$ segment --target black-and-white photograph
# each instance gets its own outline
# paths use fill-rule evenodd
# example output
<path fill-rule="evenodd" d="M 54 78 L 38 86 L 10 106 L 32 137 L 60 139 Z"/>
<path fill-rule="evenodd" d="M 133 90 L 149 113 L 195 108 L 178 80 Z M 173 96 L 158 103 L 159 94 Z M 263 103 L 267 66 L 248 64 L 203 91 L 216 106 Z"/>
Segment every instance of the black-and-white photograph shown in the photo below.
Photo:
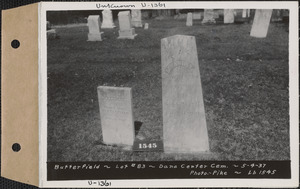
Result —
<path fill-rule="evenodd" d="M 216 9 L 114 10 L 107 9 L 96 11 L 47 11 L 47 33 L 48 131 L 48 161 L 140 161 L 208 160 L 290 160 L 289 133 L 289 66 L 288 60 L 289 11 L 280 9 Z"/>
<path fill-rule="evenodd" d="M 99 166 L 96 162 L 113 163 L 114 167 L 119 169 L 122 162 L 133 162 L 122 165 L 125 170 L 129 165 L 136 166 L 135 162 L 153 162 L 152 164 L 140 165 L 159 169 L 152 176 L 136 173 L 141 178 L 166 178 L 160 170 L 176 168 L 189 169 L 183 162 L 188 162 L 195 166 L 207 166 L 221 172 L 188 170 L 184 178 L 205 176 L 216 178 L 223 176 L 233 178 L 263 177 L 290 178 L 289 55 L 289 21 L 290 11 L 286 9 L 136 9 L 108 9 L 99 4 L 100 10 L 47 11 L 47 146 L 48 180 L 68 180 L 67 177 L 55 176 L 48 170 L 83 169 L 89 166 L 93 169 Z M 249 170 L 242 172 L 233 170 L 231 175 L 219 168 L 229 168 L 233 166 L 241 168 L 259 166 L 258 170 Z M 197 163 L 206 161 L 222 161 L 224 165 L 211 163 L 201 165 Z M 273 168 L 279 161 L 285 161 L 286 165 L 278 166 L 285 171 Z M 268 161 L 273 161 L 272 168 L 262 170 Z M 266 163 L 244 164 L 242 162 L 261 161 Z M 76 164 L 76 162 L 94 162 L 90 164 Z M 225 163 L 234 161 L 237 163 L 229 166 Z M 169 178 L 182 178 L 179 174 Z M 131 175 L 126 178 L 137 178 Z M 91 178 L 83 176 L 78 178 Z"/>
<path fill-rule="evenodd" d="M 298 1 L 266 1 L 232 2 L 178 1 L 166 2 L 92 1 L 88 2 L 40 2 L 18 7 L 8 7 L 2 11 L 2 76 L 1 171 L 1 176 L 8 180 L 44 188 L 80 188 L 191 188 L 210 187 L 291 188 L 299 186 L 299 18 Z"/>

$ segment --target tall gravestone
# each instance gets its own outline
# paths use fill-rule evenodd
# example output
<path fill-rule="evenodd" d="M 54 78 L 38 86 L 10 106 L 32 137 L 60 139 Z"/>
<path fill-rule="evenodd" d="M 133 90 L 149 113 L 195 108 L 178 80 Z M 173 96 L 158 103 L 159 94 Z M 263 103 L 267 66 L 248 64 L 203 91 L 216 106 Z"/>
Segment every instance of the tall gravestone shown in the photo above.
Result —
<path fill-rule="evenodd" d="M 144 26 L 142 24 L 142 17 L 141 10 L 139 9 L 132 9 L 131 11 L 131 15 L 132 17 L 131 22 L 133 27 L 140 27 Z"/>
<path fill-rule="evenodd" d="M 134 141 L 134 122 L 132 106 L 132 99 L 131 88 L 121 87 L 117 87 L 99 86 L 97 89 L 99 102 L 101 123 L 103 139 L 103 142 L 107 144 L 112 144 L 127 145 L 132 146 Z"/>
<path fill-rule="evenodd" d="M 134 39 L 137 34 L 135 34 L 135 30 L 136 29 L 132 28 L 131 21 L 130 11 L 122 11 L 118 13 L 118 17 L 120 30 L 119 31 L 119 35 L 118 39 Z"/>
<path fill-rule="evenodd" d="M 260 38 L 265 38 L 267 35 L 269 25 L 272 13 L 272 9 L 256 9 L 254 18 L 253 23 L 250 34 L 250 36 Z"/>
<path fill-rule="evenodd" d="M 103 16 L 102 24 L 101 28 L 114 28 L 115 26 L 113 22 L 113 20 L 112 11 L 110 9 L 106 9 L 102 11 L 102 18 Z"/>
<path fill-rule="evenodd" d="M 88 41 L 102 41 L 101 34 L 104 32 L 100 32 L 100 28 L 101 24 L 100 17 L 99 15 L 90 15 L 88 18 L 88 26 L 89 30 L 88 37 Z"/>
<path fill-rule="evenodd" d="M 204 9 L 204 17 L 202 21 L 203 24 L 208 23 L 216 23 L 214 16 L 214 12 L 213 9 Z"/>
<path fill-rule="evenodd" d="M 193 15 L 190 11 L 187 15 L 186 27 L 187 26 L 192 26 L 193 24 Z"/>
<path fill-rule="evenodd" d="M 162 79 L 162 90 L 163 112 L 163 128 L 164 148 L 165 152 L 173 153 L 193 153 L 209 151 L 209 145 L 204 106 L 201 83 L 198 60 L 195 37 L 194 36 L 177 35 L 161 39 Z"/>
<path fill-rule="evenodd" d="M 224 23 L 234 23 L 234 9 L 224 9 Z"/>

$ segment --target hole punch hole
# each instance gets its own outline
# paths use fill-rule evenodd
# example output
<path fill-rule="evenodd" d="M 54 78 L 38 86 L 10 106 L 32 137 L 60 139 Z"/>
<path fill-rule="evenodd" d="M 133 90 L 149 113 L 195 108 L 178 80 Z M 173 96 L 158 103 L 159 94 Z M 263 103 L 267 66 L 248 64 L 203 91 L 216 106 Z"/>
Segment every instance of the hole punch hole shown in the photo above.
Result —
<path fill-rule="evenodd" d="M 20 46 L 20 42 L 19 41 L 15 39 L 15 41 L 14 39 L 11 43 L 11 46 L 16 49 L 17 48 Z"/>
<path fill-rule="evenodd" d="M 12 150 L 15 152 L 17 152 L 21 150 L 21 148 L 20 144 L 16 143 L 15 142 L 12 146 Z"/>

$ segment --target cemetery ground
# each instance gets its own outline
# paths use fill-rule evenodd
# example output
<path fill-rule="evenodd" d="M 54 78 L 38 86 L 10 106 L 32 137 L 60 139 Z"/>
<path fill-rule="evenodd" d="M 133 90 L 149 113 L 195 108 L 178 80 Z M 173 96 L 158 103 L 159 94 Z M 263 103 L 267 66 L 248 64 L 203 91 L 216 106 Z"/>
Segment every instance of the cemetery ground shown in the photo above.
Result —
<path fill-rule="evenodd" d="M 250 37 L 251 24 L 233 24 L 201 25 L 200 21 L 194 21 L 193 26 L 185 27 L 185 20 L 153 20 L 145 20 L 149 25 L 149 29 L 136 28 L 137 37 L 133 40 L 118 40 L 118 27 L 111 29 L 103 29 L 102 42 L 87 42 L 88 27 L 84 26 L 72 27 L 62 27 L 56 29 L 59 39 L 48 40 L 48 157 L 48 161 L 144 161 L 203 160 L 286 160 L 290 159 L 289 134 L 289 99 L 288 44 L 288 33 L 283 24 L 271 22 L 267 38 L 262 39 Z M 102 144 L 101 128 L 97 92 L 97 86 L 123 86 L 132 88 L 134 120 L 142 124 L 136 136 L 141 139 L 162 140 L 163 135 L 162 104 L 161 57 L 161 39 L 178 34 L 195 36 L 196 40 L 205 108 L 211 154 L 166 154 L 162 152 L 138 152 L 122 150 L 119 146 L 106 146 Z"/>

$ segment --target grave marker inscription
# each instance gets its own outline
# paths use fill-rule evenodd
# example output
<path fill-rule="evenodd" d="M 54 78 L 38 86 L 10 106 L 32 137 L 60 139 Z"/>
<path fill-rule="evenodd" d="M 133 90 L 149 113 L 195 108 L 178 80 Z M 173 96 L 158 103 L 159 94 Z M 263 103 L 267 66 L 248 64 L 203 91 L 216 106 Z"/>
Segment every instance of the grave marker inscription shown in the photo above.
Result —
<path fill-rule="evenodd" d="M 111 144 L 128 145 L 132 146 L 134 141 L 134 122 L 132 106 L 132 99 L 131 88 L 123 87 L 117 87 L 99 86 L 97 89 L 99 102 L 101 123 L 103 139 L 103 142 L 107 144 Z"/>
<path fill-rule="evenodd" d="M 176 35 L 161 39 L 162 75 L 162 90 L 163 112 L 163 128 L 164 148 L 165 152 L 186 153 L 202 152 L 209 151 L 209 146 L 206 122 L 200 75 L 198 61 L 195 36 Z"/>

